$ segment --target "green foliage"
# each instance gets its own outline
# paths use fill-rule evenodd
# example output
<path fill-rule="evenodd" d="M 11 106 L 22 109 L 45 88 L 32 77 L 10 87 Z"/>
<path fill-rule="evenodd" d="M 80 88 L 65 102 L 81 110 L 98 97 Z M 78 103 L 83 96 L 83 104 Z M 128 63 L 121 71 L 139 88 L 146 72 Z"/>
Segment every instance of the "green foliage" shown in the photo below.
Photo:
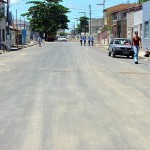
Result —
<path fill-rule="evenodd" d="M 138 0 L 138 3 L 141 4 L 148 1 L 150 0 Z"/>
<path fill-rule="evenodd" d="M 67 33 L 63 32 L 59 32 L 61 33 L 58 35 L 63 36 L 67 36 Z"/>
<path fill-rule="evenodd" d="M 89 18 L 85 17 L 80 17 L 79 21 L 81 22 L 79 23 L 77 29 L 78 33 L 85 32 L 83 33 L 89 32 Z"/>
<path fill-rule="evenodd" d="M 68 29 L 68 24 L 67 24 L 69 21 L 67 16 L 66 15 L 69 11 L 69 9 L 59 4 L 60 1 L 61 3 L 61 0 L 52 0 L 48 1 L 30 1 L 26 3 L 28 4 L 32 4 L 34 5 L 30 7 L 26 13 L 22 14 L 22 16 L 26 16 L 29 21 L 30 21 L 30 25 L 33 31 L 38 31 L 36 32 L 44 33 L 48 34 L 51 33 L 55 34 L 59 29 Z"/>

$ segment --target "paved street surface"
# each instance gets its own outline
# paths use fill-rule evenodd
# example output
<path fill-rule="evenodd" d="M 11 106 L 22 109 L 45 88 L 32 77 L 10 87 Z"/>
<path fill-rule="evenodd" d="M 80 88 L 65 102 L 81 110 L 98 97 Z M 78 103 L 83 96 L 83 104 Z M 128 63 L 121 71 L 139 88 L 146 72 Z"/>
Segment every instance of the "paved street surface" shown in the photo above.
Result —
<path fill-rule="evenodd" d="M 108 56 L 107 51 L 96 47 L 80 46 L 79 43 L 67 42 L 55 42 L 53 43 L 44 43 L 41 47 L 35 46 L 17 51 L 15 51 L 0 55 L 0 150 L 150 150 L 150 62 L 143 59 L 139 60 L 139 65 L 133 64 L 133 59 L 128 59 L 124 57 L 113 58 Z"/>

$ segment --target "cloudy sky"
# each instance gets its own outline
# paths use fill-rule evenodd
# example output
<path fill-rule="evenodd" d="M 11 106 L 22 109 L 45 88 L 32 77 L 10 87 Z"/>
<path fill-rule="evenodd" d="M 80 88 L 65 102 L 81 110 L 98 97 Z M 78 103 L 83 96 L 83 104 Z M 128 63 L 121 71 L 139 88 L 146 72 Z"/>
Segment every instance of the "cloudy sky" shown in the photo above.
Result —
<path fill-rule="evenodd" d="M 64 2 L 60 3 L 66 7 L 70 8 L 70 12 L 71 11 L 68 15 L 68 16 L 70 20 L 69 26 L 70 30 L 72 27 L 73 29 L 74 23 L 76 27 L 77 22 L 75 18 L 79 18 L 80 17 L 84 14 L 79 12 L 85 12 L 86 16 L 89 17 L 89 5 L 91 5 L 92 11 L 92 17 L 95 18 L 103 17 L 103 5 L 95 5 L 98 4 L 103 4 L 103 0 L 64 0 L 62 1 Z M 11 10 L 15 18 L 16 14 L 16 10 L 17 10 L 17 14 L 19 20 L 20 19 L 20 15 L 25 12 L 27 12 L 27 11 L 30 6 L 30 5 L 25 4 L 25 3 L 30 0 L 10 0 L 10 12 Z M 128 3 L 128 0 L 105 0 L 105 8 L 106 8 L 119 4 L 124 3 Z M 136 0 L 129 0 L 130 3 L 134 3 L 138 1 Z"/>

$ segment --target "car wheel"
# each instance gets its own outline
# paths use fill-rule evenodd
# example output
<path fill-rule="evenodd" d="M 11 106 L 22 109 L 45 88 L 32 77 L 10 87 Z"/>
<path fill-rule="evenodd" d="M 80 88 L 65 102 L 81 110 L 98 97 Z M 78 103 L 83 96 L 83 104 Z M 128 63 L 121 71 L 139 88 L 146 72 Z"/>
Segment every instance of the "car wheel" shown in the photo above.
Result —
<path fill-rule="evenodd" d="M 111 56 L 111 52 L 108 52 L 108 56 Z"/>
<path fill-rule="evenodd" d="M 112 56 L 115 57 L 115 53 L 116 52 L 112 51 Z"/>

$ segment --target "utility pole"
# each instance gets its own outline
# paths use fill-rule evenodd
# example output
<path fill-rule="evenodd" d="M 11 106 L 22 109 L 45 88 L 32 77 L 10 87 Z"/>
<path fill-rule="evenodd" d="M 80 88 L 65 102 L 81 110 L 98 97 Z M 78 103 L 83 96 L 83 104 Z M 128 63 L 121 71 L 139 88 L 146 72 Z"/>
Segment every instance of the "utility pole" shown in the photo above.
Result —
<path fill-rule="evenodd" d="M 16 46 L 18 49 L 18 29 L 17 22 L 18 24 L 17 19 L 17 8 L 16 11 L 16 30 L 17 28 L 16 37 Z"/>
<path fill-rule="evenodd" d="M 103 2 L 103 25 L 105 25 L 105 17 L 104 13 L 105 7 L 105 0 Z"/>
<path fill-rule="evenodd" d="M 90 36 L 92 34 L 91 23 L 91 5 L 89 5 L 89 7 L 90 13 L 89 11 L 90 18 L 90 22 L 89 26 L 90 30 Z"/>
<path fill-rule="evenodd" d="M 25 16 L 24 18 L 24 31 L 25 29 Z"/>
<path fill-rule="evenodd" d="M 9 24 L 10 26 L 9 17 L 9 0 L 7 0 L 7 19 L 5 20 L 7 20 L 6 24 L 7 22 L 6 31 L 6 44 L 8 51 L 10 48 L 10 33 Z"/>
<path fill-rule="evenodd" d="M 128 14 L 129 12 L 129 8 L 130 0 L 127 1 L 128 5 Z"/>
<path fill-rule="evenodd" d="M 84 17 L 86 17 L 86 12 L 78 12 L 80 13 L 84 13 Z"/>
<path fill-rule="evenodd" d="M 99 5 L 103 5 L 103 27 L 105 24 L 105 17 L 104 13 L 105 7 L 105 0 L 103 0 L 103 3 L 101 4 L 96 4 Z"/>
<path fill-rule="evenodd" d="M 21 16 L 20 19 L 20 33 L 21 31 L 21 24 L 22 26 L 21 20 Z"/>

